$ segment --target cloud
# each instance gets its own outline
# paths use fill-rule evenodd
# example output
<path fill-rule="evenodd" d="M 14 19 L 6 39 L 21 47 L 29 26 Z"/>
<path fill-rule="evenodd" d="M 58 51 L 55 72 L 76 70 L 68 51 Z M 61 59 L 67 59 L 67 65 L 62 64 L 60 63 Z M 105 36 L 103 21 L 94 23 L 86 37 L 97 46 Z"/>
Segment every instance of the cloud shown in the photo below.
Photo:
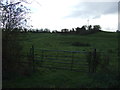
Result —
<path fill-rule="evenodd" d="M 91 19 L 96 19 L 102 17 L 100 15 L 96 16 L 98 15 L 95 16 Z"/>
<path fill-rule="evenodd" d="M 116 2 L 80 2 L 78 5 L 74 6 L 74 10 L 72 10 L 71 14 L 66 17 L 69 18 L 100 18 L 102 14 L 103 15 L 112 14 L 116 14 L 118 10 L 118 3 Z"/>

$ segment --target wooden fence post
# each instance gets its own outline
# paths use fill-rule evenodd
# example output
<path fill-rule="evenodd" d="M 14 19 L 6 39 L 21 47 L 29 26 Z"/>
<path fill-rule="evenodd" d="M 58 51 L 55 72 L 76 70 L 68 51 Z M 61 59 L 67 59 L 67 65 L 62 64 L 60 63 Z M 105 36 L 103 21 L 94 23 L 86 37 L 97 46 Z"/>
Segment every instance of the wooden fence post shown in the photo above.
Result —
<path fill-rule="evenodd" d="M 93 57 L 92 64 L 93 62 L 92 66 L 93 64 L 92 68 L 93 66 L 92 71 L 93 73 L 96 72 L 97 64 L 96 53 L 96 49 L 94 49 L 93 53 Z"/>
<path fill-rule="evenodd" d="M 88 52 L 87 58 L 88 66 L 88 72 L 92 72 L 91 71 L 92 67 L 91 69 L 92 65 L 92 52 Z"/>
<path fill-rule="evenodd" d="M 73 64 L 74 56 L 74 52 L 72 52 L 72 57 L 71 66 L 71 70 L 72 72 Z"/>
<path fill-rule="evenodd" d="M 33 72 L 35 72 L 35 66 L 34 53 L 34 47 L 33 44 L 31 50 L 31 54 L 33 65 Z"/>
<path fill-rule="evenodd" d="M 27 54 L 28 62 L 29 68 L 28 66 L 29 70 L 30 73 L 35 72 L 35 67 L 34 54 L 34 46 L 32 44 L 32 46 Z"/>
<path fill-rule="evenodd" d="M 28 64 L 29 68 L 28 66 L 29 69 L 30 75 L 32 71 L 32 64 L 31 59 L 30 52 L 27 53 Z"/>
<path fill-rule="evenodd" d="M 42 49 L 41 61 L 40 66 L 42 67 L 43 60 L 44 56 L 44 51 Z"/>

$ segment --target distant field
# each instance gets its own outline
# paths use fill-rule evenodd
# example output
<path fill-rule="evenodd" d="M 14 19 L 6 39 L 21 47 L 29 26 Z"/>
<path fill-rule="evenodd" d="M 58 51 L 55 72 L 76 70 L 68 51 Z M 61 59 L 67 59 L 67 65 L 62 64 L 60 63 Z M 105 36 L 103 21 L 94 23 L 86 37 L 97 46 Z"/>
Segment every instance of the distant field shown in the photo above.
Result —
<path fill-rule="evenodd" d="M 29 33 L 28 37 L 27 35 L 27 39 L 24 43 L 24 48 L 25 52 L 28 52 L 30 47 L 31 47 L 33 44 L 35 49 L 40 49 L 55 50 L 59 50 L 76 51 L 83 51 L 81 50 L 88 51 L 92 51 L 96 48 L 97 51 L 100 51 L 106 53 L 104 54 L 109 54 L 111 62 L 114 66 L 117 66 L 117 58 L 118 42 L 117 33 L 103 32 L 98 32 L 98 33 L 86 35 L 67 34 L 49 33 Z M 37 53 L 39 53 L 39 50 L 34 51 Z M 87 44 L 89 45 L 86 45 Z"/>
<path fill-rule="evenodd" d="M 110 59 L 111 70 L 115 73 L 109 72 L 111 73 L 105 73 L 105 72 L 93 74 L 89 73 L 79 72 L 75 72 L 63 70 L 58 70 L 40 69 L 40 72 L 34 73 L 32 76 L 28 77 L 19 77 L 14 80 L 8 81 L 4 81 L 3 83 L 3 87 L 8 87 L 15 88 L 13 87 L 20 88 L 18 87 L 33 88 L 39 88 L 43 87 L 54 88 L 58 87 L 62 88 L 68 88 L 77 87 L 81 88 L 88 87 L 117 87 L 118 84 L 117 81 L 116 77 L 118 61 L 117 60 L 118 57 L 117 56 L 118 45 L 117 33 L 99 32 L 98 33 L 86 35 L 65 34 L 51 33 L 28 33 L 27 38 L 24 42 L 23 44 L 24 46 L 24 50 L 23 52 L 25 55 L 33 44 L 36 51 L 34 52 L 39 53 L 40 51 L 36 49 L 58 50 L 77 51 L 93 51 L 94 47 L 95 49 L 96 47 L 97 51 L 101 51 L 109 55 Z"/>
<path fill-rule="evenodd" d="M 117 39 L 117 33 L 110 33 L 101 32 L 97 33 L 88 35 L 76 35 L 62 34 L 46 33 L 29 33 L 28 38 L 24 43 L 25 48 L 27 48 L 27 49 L 31 47 L 31 45 L 34 45 L 35 48 L 55 50 L 70 50 L 74 51 L 85 50 L 90 50 L 95 48 L 100 51 L 106 51 L 110 50 L 117 51 L 118 44 Z M 85 43 L 85 44 L 87 43 L 91 45 L 89 46 L 77 46 L 71 45 L 76 42 Z"/>

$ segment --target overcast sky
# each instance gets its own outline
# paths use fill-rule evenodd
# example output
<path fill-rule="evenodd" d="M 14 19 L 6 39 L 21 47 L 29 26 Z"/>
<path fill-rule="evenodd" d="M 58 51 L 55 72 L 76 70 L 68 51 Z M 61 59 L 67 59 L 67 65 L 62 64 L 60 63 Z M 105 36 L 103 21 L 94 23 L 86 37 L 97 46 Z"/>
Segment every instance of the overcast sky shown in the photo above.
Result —
<path fill-rule="evenodd" d="M 60 30 L 64 28 L 68 28 L 69 29 L 73 28 L 80 27 L 83 25 L 100 25 L 102 28 L 102 30 L 109 31 L 116 31 L 118 28 L 118 4 L 117 0 L 116 2 L 91 2 L 85 1 L 87 2 L 81 2 L 81 0 L 30 0 L 33 2 L 27 6 L 31 9 L 32 13 L 31 14 L 31 20 L 32 20 L 31 24 L 32 24 L 34 28 L 39 28 L 37 29 L 43 28 L 47 28 L 51 30 Z M 89 19 L 89 23 L 88 21 Z"/>

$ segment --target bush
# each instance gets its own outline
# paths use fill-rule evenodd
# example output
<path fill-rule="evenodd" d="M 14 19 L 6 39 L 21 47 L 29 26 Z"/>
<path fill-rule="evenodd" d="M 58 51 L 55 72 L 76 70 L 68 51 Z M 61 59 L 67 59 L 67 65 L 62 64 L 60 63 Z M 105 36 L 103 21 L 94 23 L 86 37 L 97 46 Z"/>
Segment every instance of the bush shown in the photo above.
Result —
<path fill-rule="evenodd" d="M 19 39 L 20 38 L 19 36 L 19 32 L 17 32 L 9 31 L 9 33 L 6 29 L 6 31 L 3 31 L 2 34 L 2 67 L 3 79 L 8 79 L 14 77 L 15 73 L 18 71 L 17 66 L 18 68 L 17 61 L 18 63 L 21 59 L 22 51 L 22 46 Z"/>

